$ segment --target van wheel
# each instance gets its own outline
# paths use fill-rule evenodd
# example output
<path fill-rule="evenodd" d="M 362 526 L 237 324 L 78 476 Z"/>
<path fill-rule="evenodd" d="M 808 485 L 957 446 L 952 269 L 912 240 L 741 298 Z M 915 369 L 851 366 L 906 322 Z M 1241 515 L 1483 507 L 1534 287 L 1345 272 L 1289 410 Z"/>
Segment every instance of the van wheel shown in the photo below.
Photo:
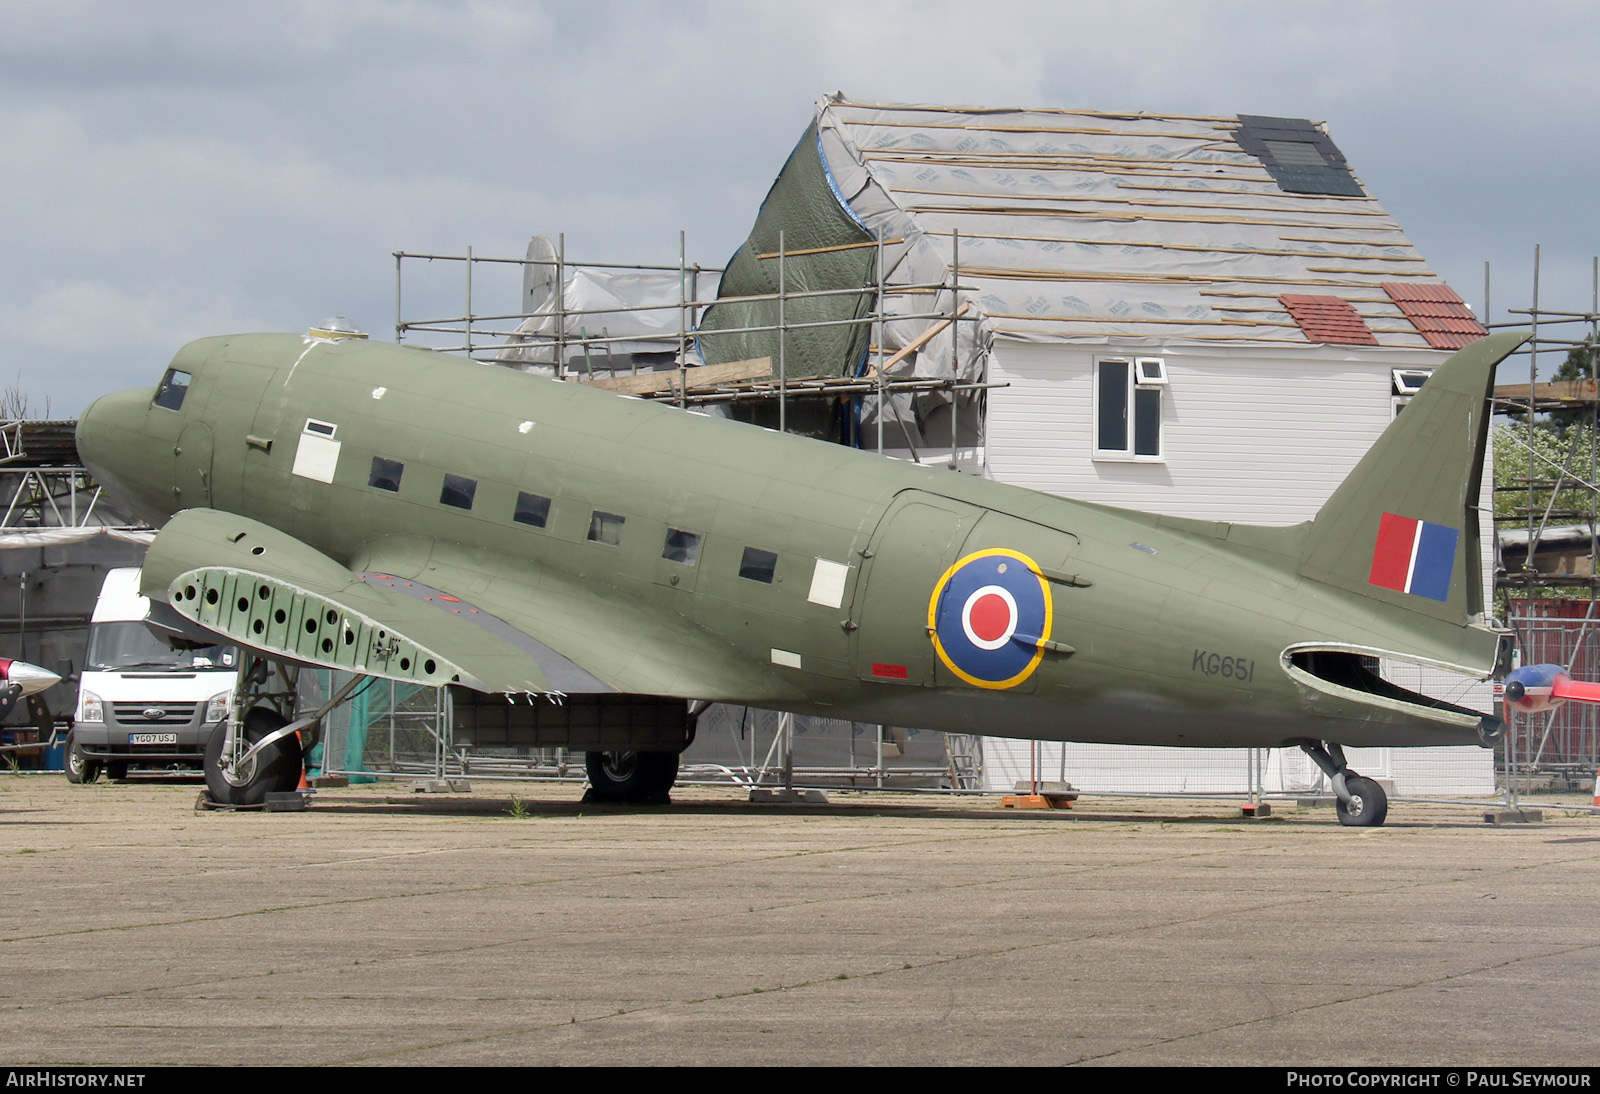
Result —
<path fill-rule="evenodd" d="M 216 803 L 234 806 L 255 806 L 263 804 L 269 792 L 293 792 L 297 788 L 302 768 L 302 750 L 298 735 L 291 734 L 274 742 L 244 764 L 240 771 L 230 774 L 223 770 L 222 755 L 227 729 L 224 721 L 216 727 L 207 741 L 204 757 L 204 773 L 209 797 Z M 245 739 L 251 745 L 286 724 L 286 720 L 270 709 L 258 708 L 249 712 L 244 719 L 243 731 Z"/>
<path fill-rule="evenodd" d="M 69 733 L 66 741 L 65 754 L 65 775 L 70 784 L 89 784 L 96 780 L 100 771 L 100 763 L 84 754 L 78 745 L 74 735 Z"/>

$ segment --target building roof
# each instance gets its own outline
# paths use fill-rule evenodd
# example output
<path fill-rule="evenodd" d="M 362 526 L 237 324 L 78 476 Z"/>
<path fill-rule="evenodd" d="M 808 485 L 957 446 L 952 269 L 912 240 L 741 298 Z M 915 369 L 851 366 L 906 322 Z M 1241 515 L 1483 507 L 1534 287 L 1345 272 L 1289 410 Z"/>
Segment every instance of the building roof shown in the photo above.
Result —
<path fill-rule="evenodd" d="M 1025 339 L 1303 345 L 1317 341 L 1352 342 L 1362 326 L 1379 347 L 1441 349 L 1441 335 L 1473 337 L 1476 322 L 1354 174 L 1320 123 L 1282 118 L 876 104 L 829 97 L 818 102 L 817 136 L 835 196 L 861 225 L 886 239 L 902 239 L 912 261 L 896 279 L 927 282 L 936 264 L 955 261 L 988 330 Z M 1309 298 L 1346 304 L 1353 312 L 1327 307 L 1307 326 L 1288 307 Z M 1448 317 L 1415 308 L 1421 300 L 1450 305 Z"/>

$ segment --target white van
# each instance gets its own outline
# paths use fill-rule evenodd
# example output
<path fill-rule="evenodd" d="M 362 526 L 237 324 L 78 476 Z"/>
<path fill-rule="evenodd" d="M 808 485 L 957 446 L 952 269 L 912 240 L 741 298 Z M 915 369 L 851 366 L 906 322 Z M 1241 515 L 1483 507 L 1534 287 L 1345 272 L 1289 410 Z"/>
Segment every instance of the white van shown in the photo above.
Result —
<path fill-rule="evenodd" d="M 240 658 L 235 646 L 210 646 L 193 650 L 171 650 L 142 623 L 150 604 L 139 592 L 140 570 L 120 567 L 107 573 L 91 621 L 74 725 L 66 741 L 66 774 L 70 783 L 94 782 L 103 766 L 111 778 L 125 777 L 129 765 L 201 765 L 207 738 L 226 717 L 237 679 Z"/>

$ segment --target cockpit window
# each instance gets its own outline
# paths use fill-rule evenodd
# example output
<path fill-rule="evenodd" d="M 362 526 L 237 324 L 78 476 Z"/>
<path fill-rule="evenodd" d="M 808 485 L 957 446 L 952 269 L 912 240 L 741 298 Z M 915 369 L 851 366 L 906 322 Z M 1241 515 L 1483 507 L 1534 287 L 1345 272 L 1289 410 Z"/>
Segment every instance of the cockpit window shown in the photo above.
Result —
<path fill-rule="evenodd" d="M 155 405 L 175 411 L 181 409 L 191 381 L 191 375 L 187 372 L 175 369 L 168 369 L 157 389 L 153 402 Z"/>

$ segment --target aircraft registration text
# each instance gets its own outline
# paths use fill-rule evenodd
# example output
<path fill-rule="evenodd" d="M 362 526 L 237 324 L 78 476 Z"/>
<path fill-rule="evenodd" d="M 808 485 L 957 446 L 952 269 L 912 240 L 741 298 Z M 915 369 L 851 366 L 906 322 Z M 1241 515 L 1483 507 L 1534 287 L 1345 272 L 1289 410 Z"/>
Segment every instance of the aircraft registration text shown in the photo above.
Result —
<path fill-rule="evenodd" d="M 1253 682 L 1255 664 L 1254 660 L 1241 657 L 1223 655 L 1210 651 L 1195 649 L 1191 669 L 1209 676 L 1218 676 L 1243 682 Z"/>

